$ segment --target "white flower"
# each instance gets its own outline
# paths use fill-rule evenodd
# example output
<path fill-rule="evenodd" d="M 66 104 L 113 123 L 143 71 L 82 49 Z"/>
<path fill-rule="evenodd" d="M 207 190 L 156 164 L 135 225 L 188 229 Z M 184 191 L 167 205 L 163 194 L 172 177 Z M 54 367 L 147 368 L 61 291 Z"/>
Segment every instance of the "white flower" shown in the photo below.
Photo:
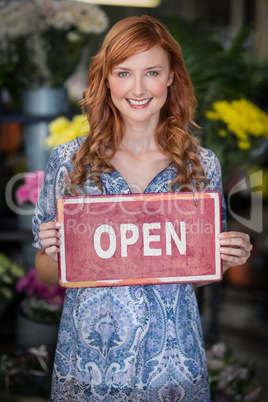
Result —
<path fill-rule="evenodd" d="M 108 24 L 108 20 L 105 14 L 97 12 L 99 11 L 94 6 L 91 13 L 81 13 L 80 17 L 77 23 L 78 30 L 86 34 L 89 33 L 100 33 L 104 31 L 104 29 L 106 29 Z"/>
<path fill-rule="evenodd" d="M 223 369 L 225 365 L 224 361 L 217 359 L 213 359 L 213 358 L 211 359 L 207 359 L 207 366 L 209 370 L 215 371 L 219 371 Z"/>
<path fill-rule="evenodd" d="M 224 357 L 225 349 L 226 351 L 225 344 L 222 342 L 221 342 L 213 345 L 211 349 L 213 356 L 219 359 L 223 358 Z"/>
<path fill-rule="evenodd" d="M 84 71 L 79 71 L 75 73 L 66 81 L 66 85 L 68 89 L 68 92 L 70 99 L 76 102 L 80 101 L 82 99 L 84 90 L 87 86 L 87 73 Z"/>
<path fill-rule="evenodd" d="M 74 31 L 69 32 L 67 33 L 67 37 L 70 42 L 77 42 L 81 39 L 80 35 L 76 32 Z"/>
<path fill-rule="evenodd" d="M 0 7 L 0 49 L 1 53 L 0 66 L 10 63 L 16 64 L 16 75 L 15 80 L 26 83 L 54 85 L 58 86 L 63 85 L 67 78 L 72 74 L 79 64 L 79 58 L 90 41 L 89 35 L 93 33 L 98 34 L 103 32 L 108 26 L 108 18 L 99 6 L 80 2 L 74 2 L 70 0 L 27 0 L 21 1 L 13 0 Z M 54 47 L 56 50 L 55 57 L 51 57 Z"/>

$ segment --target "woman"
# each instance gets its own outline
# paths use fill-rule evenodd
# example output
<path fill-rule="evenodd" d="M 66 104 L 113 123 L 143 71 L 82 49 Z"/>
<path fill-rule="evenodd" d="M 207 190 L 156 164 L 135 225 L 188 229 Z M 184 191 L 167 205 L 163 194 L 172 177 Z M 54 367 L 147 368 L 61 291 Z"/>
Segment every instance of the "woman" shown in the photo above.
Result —
<path fill-rule="evenodd" d="M 196 127 L 193 118 L 196 102 L 192 85 L 184 64 L 179 46 L 162 24 L 149 16 L 127 18 L 117 23 L 108 33 L 101 49 L 94 59 L 89 74 L 89 87 L 85 92 L 82 104 L 87 113 L 91 131 L 85 140 L 80 138 L 57 147 L 53 152 L 47 166 L 43 187 L 37 203 L 33 226 L 36 237 L 35 244 L 38 249 L 35 263 L 39 277 L 46 284 L 58 283 L 59 224 L 55 220 L 55 200 L 59 195 L 141 193 L 176 191 L 203 188 L 222 191 L 219 162 L 213 153 L 200 147 L 190 132 L 190 127 Z M 67 289 L 60 327 L 52 383 L 51 400 L 124 401 L 210 401 L 206 363 L 197 305 L 192 284 L 166 285 L 122 287 L 90 289 Z M 251 246 L 248 235 L 236 232 L 221 233 L 221 257 L 224 263 L 224 270 L 231 266 L 243 264 L 250 255 Z M 225 217 L 225 205 L 223 200 L 223 214 Z"/>

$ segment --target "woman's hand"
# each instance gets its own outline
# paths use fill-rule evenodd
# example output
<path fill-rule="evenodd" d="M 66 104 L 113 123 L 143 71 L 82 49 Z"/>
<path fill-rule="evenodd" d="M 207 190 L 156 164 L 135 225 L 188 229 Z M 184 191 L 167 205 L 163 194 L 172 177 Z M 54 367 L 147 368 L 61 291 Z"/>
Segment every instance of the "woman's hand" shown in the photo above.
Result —
<path fill-rule="evenodd" d="M 39 234 L 39 238 L 42 246 L 44 248 L 45 252 L 53 261 L 58 262 L 59 245 L 61 244 L 60 240 L 59 239 L 61 235 L 58 229 L 62 226 L 57 222 L 52 221 L 41 224 L 39 230 L 40 230 Z"/>
<path fill-rule="evenodd" d="M 251 251 L 253 247 L 250 241 L 249 235 L 241 232 L 232 231 L 230 232 L 225 232 L 221 233 L 218 237 L 220 242 L 220 250 L 221 258 L 223 261 L 223 273 L 232 266 L 236 266 L 244 264 L 248 259 L 250 257 Z"/>

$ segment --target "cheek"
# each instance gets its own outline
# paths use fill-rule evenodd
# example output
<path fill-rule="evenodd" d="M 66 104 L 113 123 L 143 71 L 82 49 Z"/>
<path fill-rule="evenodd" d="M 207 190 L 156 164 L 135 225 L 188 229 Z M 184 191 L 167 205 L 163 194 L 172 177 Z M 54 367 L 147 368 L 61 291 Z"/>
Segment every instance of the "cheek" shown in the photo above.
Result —
<path fill-rule="evenodd" d="M 110 81 L 109 83 L 110 87 L 110 91 L 112 99 L 113 98 L 123 98 L 125 96 L 126 90 L 125 86 L 121 83 Z"/>
<path fill-rule="evenodd" d="M 153 89 L 152 87 L 151 90 L 152 94 L 157 97 L 161 97 L 165 96 L 166 98 L 167 94 L 167 85 L 166 81 L 164 82 L 158 83 L 158 85 L 154 85 Z"/>

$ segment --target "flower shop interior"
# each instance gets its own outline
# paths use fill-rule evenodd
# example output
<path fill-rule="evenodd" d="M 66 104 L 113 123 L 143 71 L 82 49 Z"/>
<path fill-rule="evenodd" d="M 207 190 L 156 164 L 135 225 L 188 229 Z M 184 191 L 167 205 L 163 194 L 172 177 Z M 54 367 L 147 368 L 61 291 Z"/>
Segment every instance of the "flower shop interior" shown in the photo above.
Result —
<path fill-rule="evenodd" d="M 78 104 L 87 85 L 87 73 L 90 60 L 99 48 L 108 29 L 117 21 L 128 16 L 148 14 L 162 21 L 181 46 L 186 66 L 194 84 L 198 105 L 196 118 L 200 128 L 199 135 L 202 145 L 214 151 L 221 162 L 224 194 L 228 208 L 228 230 L 240 230 L 249 234 L 254 247 L 250 258 L 244 266 L 230 268 L 220 282 L 196 288 L 196 292 L 205 342 L 211 390 L 213 401 L 268 401 L 267 353 L 268 349 L 268 117 L 268 0 L 233 0 L 218 2 L 211 0 L 102 0 L 98 1 L 60 0 L 0 0 L 0 164 L 1 168 L 0 193 L 0 401 L 45 401 L 48 397 L 58 327 L 65 290 L 61 286 L 46 287 L 36 278 L 35 261 L 35 250 L 32 245 L 31 219 L 41 186 L 48 157 L 54 146 L 87 134 L 89 128 Z"/>

